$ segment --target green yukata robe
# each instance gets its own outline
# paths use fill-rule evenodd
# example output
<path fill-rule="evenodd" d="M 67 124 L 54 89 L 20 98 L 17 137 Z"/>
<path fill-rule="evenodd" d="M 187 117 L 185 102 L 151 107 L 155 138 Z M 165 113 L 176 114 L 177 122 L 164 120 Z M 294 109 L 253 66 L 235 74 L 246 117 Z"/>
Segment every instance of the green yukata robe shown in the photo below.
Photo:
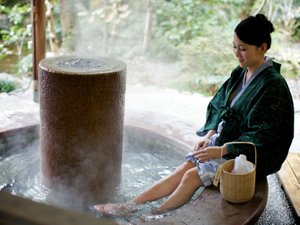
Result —
<path fill-rule="evenodd" d="M 294 110 L 292 96 L 285 80 L 280 73 L 280 64 L 273 62 L 273 66 L 266 68 L 256 76 L 232 107 L 230 109 L 230 96 L 236 89 L 243 80 L 244 69 L 238 66 L 232 73 L 229 79 L 223 84 L 209 104 L 207 109 L 206 124 L 196 133 L 201 137 L 208 131 L 212 129 L 217 130 L 218 125 L 222 119 L 226 122 L 224 127 L 216 141 L 216 146 L 221 146 L 227 142 L 236 141 L 243 141 L 255 143 L 257 150 L 257 180 L 278 171 L 286 158 L 294 135 Z M 223 158 L 232 159 L 241 154 L 246 155 L 248 159 L 254 163 L 254 150 L 252 145 L 239 145 L 229 144 L 227 147 L 229 153 Z"/>

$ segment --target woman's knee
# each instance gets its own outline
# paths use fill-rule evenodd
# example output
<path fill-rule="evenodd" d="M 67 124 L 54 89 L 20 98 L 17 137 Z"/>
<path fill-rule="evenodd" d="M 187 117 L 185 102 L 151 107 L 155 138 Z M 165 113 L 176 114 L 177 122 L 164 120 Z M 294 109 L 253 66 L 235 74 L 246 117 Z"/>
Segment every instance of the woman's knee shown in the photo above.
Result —
<path fill-rule="evenodd" d="M 189 170 L 193 168 L 195 168 L 195 164 L 189 161 L 185 162 L 178 167 L 173 173 L 174 174 L 180 175 L 181 177 Z"/>
<path fill-rule="evenodd" d="M 202 185 L 202 182 L 198 174 L 198 172 L 196 168 L 192 168 L 192 169 L 186 171 L 183 176 L 182 181 L 183 184 L 187 184 L 191 185 L 200 186 Z"/>
<path fill-rule="evenodd" d="M 193 168 L 195 168 L 195 165 L 193 163 L 189 162 L 185 162 L 174 171 L 170 174 L 164 179 L 174 182 L 177 186 L 180 183 L 183 177 L 186 172 Z"/>

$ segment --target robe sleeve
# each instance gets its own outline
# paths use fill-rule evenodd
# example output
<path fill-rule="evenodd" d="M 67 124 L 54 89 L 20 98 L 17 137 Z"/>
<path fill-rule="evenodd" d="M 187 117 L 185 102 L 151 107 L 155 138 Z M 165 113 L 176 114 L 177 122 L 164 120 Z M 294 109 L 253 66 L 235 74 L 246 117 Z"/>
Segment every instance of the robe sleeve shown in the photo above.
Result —
<path fill-rule="evenodd" d="M 200 136 L 204 136 L 209 130 L 217 130 L 218 124 L 220 123 L 221 119 L 221 115 L 222 113 L 220 109 L 221 109 L 221 106 L 225 105 L 224 100 L 225 98 L 226 88 L 228 84 L 229 80 L 227 80 L 221 87 L 215 95 L 208 105 L 207 110 L 206 117 L 206 121 L 204 126 L 195 133 Z"/>
<path fill-rule="evenodd" d="M 232 86 L 239 78 L 243 70 L 242 68 L 238 66 L 233 70 L 229 79 L 227 79 L 217 92 L 213 98 L 208 105 L 207 109 L 206 118 L 206 122 L 204 126 L 195 133 L 200 136 L 204 136 L 209 130 L 217 130 L 218 125 L 221 121 L 222 113 L 223 115 L 225 108 L 226 110 L 226 103 L 228 96 L 227 96 L 229 91 Z"/>

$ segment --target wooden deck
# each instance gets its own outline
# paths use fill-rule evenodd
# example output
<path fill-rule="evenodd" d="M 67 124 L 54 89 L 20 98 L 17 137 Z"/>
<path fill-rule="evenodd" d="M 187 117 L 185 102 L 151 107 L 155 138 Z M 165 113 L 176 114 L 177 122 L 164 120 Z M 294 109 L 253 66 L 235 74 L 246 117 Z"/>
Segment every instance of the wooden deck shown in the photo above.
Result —
<path fill-rule="evenodd" d="M 286 160 L 283 164 L 281 170 L 278 172 L 279 178 L 286 193 L 299 219 L 300 215 L 300 154 L 298 153 L 289 153 L 289 154 Z"/>

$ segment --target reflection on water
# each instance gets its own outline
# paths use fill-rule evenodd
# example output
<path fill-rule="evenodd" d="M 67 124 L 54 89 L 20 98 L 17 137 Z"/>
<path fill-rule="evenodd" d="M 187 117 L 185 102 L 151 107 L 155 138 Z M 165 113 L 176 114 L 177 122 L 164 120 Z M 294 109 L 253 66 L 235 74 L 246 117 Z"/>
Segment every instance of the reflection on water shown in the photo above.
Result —
<path fill-rule="evenodd" d="M 40 178 L 41 174 L 39 170 L 39 150 L 38 152 L 39 143 L 37 142 L 32 145 L 26 148 L 6 157 L 2 158 L 0 162 L 0 186 L 3 190 L 19 196 L 21 196 L 40 202 L 46 201 L 46 197 L 50 190 L 40 183 L 41 179 Z"/>
<path fill-rule="evenodd" d="M 123 153 L 122 176 L 121 184 L 117 189 L 113 197 L 112 195 L 111 202 L 123 202 L 127 201 L 150 186 L 156 181 L 167 175 L 183 162 L 183 154 L 166 145 L 161 144 L 156 146 L 143 146 L 137 143 L 133 144 L 128 143 L 124 143 Z M 40 160 L 39 157 L 39 142 L 35 142 L 32 146 L 21 149 L 8 156 L 0 158 L 0 189 L 16 195 L 28 198 L 38 202 L 43 202 L 60 206 L 68 207 L 72 209 L 78 209 L 76 206 L 58 202 L 57 201 L 53 202 L 49 197 L 51 190 L 43 185 L 41 182 L 41 173 L 39 167 Z M 157 207 L 160 202 L 158 201 L 140 206 L 139 212 L 148 212 Z M 146 220 L 152 220 L 155 218 L 145 217 Z"/>

